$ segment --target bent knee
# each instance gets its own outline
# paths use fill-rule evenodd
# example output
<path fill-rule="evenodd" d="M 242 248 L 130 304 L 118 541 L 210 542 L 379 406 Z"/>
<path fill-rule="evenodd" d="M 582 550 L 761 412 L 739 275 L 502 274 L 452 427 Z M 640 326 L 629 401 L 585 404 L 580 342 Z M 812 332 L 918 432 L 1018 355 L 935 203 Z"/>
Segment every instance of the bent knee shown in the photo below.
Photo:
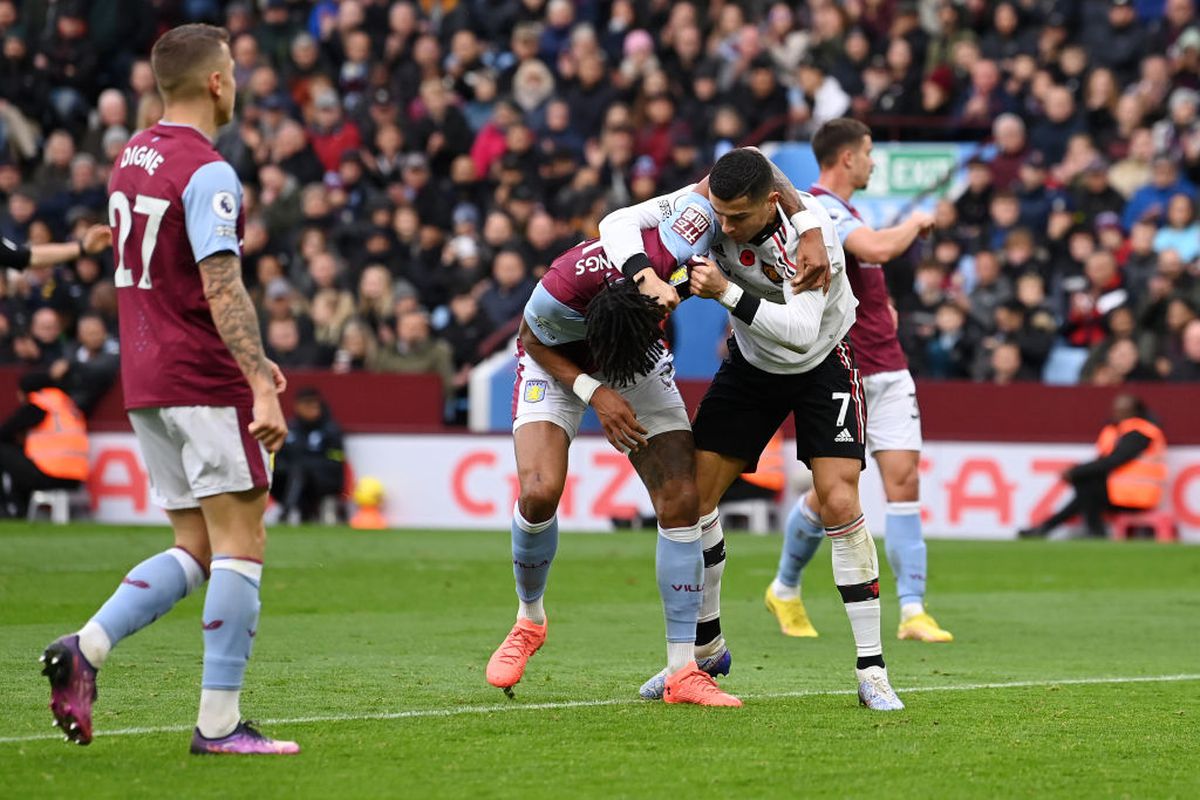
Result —
<path fill-rule="evenodd" d="M 840 483 L 827 490 L 824 496 L 820 498 L 821 518 L 826 525 L 834 525 L 846 523 L 861 514 L 857 486 L 845 483 Z"/>
<path fill-rule="evenodd" d="M 548 480 L 541 474 L 535 474 L 523 479 L 517 506 L 522 517 L 531 524 L 547 521 L 555 514 L 563 489 L 563 482 Z"/>
<path fill-rule="evenodd" d="M 663 486 L 652 498 L 656 516 L 660 526 L 667 528 L 688 527 L 696 524 L 699 518 L 700 501 L 695 482 L 690 481 L 673 481 Z"/>
<path fill-rule="evenodd" d="M 919 499 L 920 478 L 918 469 L 915 467 L 903 470 L 896 474 L 886 476 L 884 482 L 885 494 L 888 501 L 893 502 L 911 502 Z"/>

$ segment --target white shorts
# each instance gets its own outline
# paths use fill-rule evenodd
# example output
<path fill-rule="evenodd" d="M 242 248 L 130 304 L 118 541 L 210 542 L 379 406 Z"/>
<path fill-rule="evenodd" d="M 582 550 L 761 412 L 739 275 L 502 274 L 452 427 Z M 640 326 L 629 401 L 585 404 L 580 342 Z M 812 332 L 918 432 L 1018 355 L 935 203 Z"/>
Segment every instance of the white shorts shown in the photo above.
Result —
<path fill-rule="evenodd" d="M 199 508 L 199 499 L 220 494 L 269 488 L 272 464 L 268 452 L 249 433 L 247 427 L 253 418 L 250 408 L 204 406 L 181 406 L 130 410 L 128 415 L 140 446 L 151 484 L 151 495 L 156 505 L 168 510 Z"/>
<path fill-rule="evenodd" d="M 564 429 L 572 441 L 576 435 L 587 407 L 570 388 L 565 387 L 543 370 L 527 353 L 519 358 L 513 400 L 513 431 L 530 422 L 548 421 Z M 691 429 L 685 405 L 674 381 L 673 357 L 666 351 L 654 368 L 630 385 L 616 390 L 630 403 L 641 425 L 646 429 L 648 438 L 670 431 Z"/>
<path fill-rule="evenodd" d="M 867 402 L 866 444 L 869 452 L 892 450 L 919 451 L 922 446 L 920 415 L 914 382 L 909 370 L 897 370 L 865 376 L 863 380 Z"/>

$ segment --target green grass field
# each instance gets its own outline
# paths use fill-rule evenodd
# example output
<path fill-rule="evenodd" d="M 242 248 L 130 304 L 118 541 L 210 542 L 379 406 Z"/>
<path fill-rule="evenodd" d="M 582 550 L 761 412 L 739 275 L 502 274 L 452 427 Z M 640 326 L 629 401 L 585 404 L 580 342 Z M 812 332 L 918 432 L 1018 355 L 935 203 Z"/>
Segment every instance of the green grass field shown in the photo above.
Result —
<path fill-rule="evenodd" d="M 242 709 L 273 734 L 297 739 L 305 750 L 299 757 L 270 759 L 196 758 L 186 754 L 202 668 L 199 595 L 118 648 L 101 675 L 95 742 L 85 749 L 55 739 L 35 658 L 48 640 L 81 625 L 133 563 L 167 545 L 162 530 L 0 525 L 0 796 L 161 797 L 730 797 L 1195 797 L 1200 783 L 1200 548 L 1132 543 L 930 543 L 933 612 L 958 638 L 951 646 L 894 641 L 897 610 L 889 573 L 884 576 L 885 655 L 907 711 L 881 715 L 858 708 L 853 692 L 853 646 L 824 548 L 806 575 L 806 602 L 822 637 L 816 640 L 786 640 L 762 606 L 762 591 L 774 573 L 779 537 L 730 536 L 722 613 L 735 667 L 723 686 L 747 700 L 743 710 L 676 707 L 638 701 L 635 689 L 664 662 L 661 614 L 653 575 L 651 534 L 563 535 L 547 598 L 551 634 L 511 701 L 484 682 L 484 664 L 511 623 L 515 607 L 506 534 L 277 529 L 270 543 L 260 630 Z"/>

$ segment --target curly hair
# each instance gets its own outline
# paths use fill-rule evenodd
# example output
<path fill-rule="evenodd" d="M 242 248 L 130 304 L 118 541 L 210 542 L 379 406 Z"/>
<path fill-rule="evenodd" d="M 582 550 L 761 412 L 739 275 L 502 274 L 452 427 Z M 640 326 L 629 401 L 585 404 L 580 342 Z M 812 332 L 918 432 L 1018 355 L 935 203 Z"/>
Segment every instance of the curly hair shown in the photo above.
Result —
<path fill-rule="evenodd" d="M 655 300 L 642 294 L 635 283 L 629 280 L 619 280 L 608 284 L 588 304 L 585 316 L 587 329 L 586 343 L 599 370 L 611 385 L 628 386 L 639 376 L 651 371 L 663 353 L 661 322 L 665 313 Z"/>

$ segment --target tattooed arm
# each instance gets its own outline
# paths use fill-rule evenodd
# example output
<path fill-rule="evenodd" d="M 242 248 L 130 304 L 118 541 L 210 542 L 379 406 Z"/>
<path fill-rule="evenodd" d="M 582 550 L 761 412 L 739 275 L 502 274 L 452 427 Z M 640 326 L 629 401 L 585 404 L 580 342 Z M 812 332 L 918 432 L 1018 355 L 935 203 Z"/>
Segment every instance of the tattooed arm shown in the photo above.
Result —
<path fill-rule="evenodd" d="M 250 433 L 272 452 L 279 450 L 287 433 L 287 428 L 279 402 L 272 366 L 265 356 L 256 311 L 242 281 L 240 257 L 226 250 L 206 258 L 199 265 L 204 291 L 218 332 L 246 378 L 254 395 L 253 421 L 249 425 Z"/>

